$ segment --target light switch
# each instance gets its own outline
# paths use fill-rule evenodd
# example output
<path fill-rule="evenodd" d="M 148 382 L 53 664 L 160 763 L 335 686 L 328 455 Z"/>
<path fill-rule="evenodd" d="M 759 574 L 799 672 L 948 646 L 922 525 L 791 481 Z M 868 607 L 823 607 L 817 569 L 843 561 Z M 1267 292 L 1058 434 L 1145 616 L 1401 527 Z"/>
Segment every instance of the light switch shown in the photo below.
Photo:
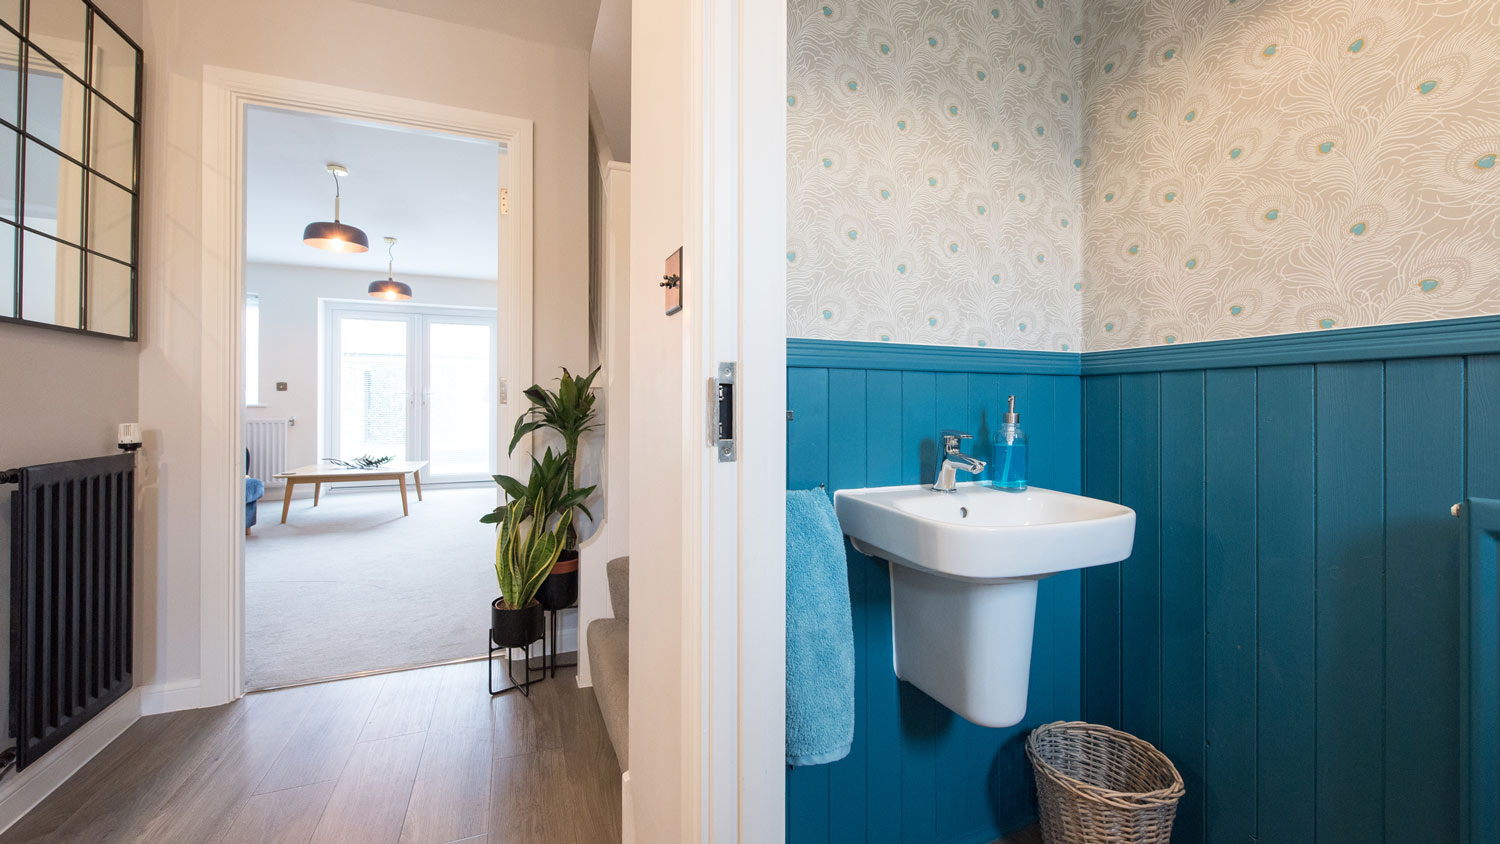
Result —
<path fill-rule="evenodd" d="M 276 391 L 281 392 L 287 391 L 288 387 L 287 382 L 276 382 L 275 387 Z"/>

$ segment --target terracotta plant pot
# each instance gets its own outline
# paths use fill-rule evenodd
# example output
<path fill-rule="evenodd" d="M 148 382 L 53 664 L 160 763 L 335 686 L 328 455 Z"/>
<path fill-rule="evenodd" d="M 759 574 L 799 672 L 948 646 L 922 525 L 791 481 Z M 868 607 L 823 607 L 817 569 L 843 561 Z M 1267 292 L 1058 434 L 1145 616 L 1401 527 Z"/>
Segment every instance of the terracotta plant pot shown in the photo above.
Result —
<path fill-rule="evenodd" d="M 553 569 L 537 592 L 537 599 L 546 611 L 555 611 L 572 606 L 578 598 L 578 569 L 579 551 L 563 551 Z"/>
<path fill-rule="evenodd" d="M 497 647 L 507 647 L 524 648 L 542 637 L 543 629 L 543 608 L 540 602 L 533 600 L 531 604 L 524 609 L 518 610 L 502 608 L 501 599 L 496 599 L 492 604 L 492 622 L 490 636 Z"/>

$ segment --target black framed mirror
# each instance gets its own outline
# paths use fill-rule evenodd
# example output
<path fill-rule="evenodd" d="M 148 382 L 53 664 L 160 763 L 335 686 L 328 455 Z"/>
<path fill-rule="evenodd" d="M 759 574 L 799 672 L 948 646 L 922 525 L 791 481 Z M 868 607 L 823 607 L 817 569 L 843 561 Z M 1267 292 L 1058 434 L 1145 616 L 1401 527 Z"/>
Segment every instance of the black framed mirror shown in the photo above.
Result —
<path fill-rule="evenodd" d="M 137 340 L 138 263 L 140 197 L 142 50 L 88 0 L 0 0 L 0 322 L 24 323 L 128 340 Z"/>

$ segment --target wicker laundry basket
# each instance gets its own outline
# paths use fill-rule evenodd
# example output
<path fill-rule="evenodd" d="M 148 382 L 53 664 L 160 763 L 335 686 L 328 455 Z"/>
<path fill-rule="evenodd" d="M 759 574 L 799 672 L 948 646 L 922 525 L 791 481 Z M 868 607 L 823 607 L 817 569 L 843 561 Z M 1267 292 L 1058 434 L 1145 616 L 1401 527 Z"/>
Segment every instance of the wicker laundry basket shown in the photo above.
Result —
<path fill-rule="evenodd" d="M 1132 735 L 1108 727 L 1081 722 L 1055 722 L 1036 727 L 1027 740 L 1026 749 L 1035 773 L 1043 838 L 1049 844 L 1168 844 L 1176 808 L 1185 791 L 1182 777 L 1169 759 L 1152 745 Z"/>

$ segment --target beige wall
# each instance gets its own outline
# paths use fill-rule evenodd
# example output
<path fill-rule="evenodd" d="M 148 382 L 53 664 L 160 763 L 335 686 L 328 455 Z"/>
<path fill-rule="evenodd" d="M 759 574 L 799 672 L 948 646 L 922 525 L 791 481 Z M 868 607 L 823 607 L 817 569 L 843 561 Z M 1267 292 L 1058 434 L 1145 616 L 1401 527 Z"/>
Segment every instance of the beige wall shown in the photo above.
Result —
<path fill-rule="evenodd" d="M 346 0 L 261 0 L 252 4 L 215 0 L 146 0 L 140 40 L 146 52 L 146 152 L 144 164 L 143 298 L 140 382 L 140 419 L 160 443 L 160 476 L 147 493 L 152 523 L 146 526 L 146 557 L 156 567 L 139 602 L 157 652 L 141 656 L 143 683 L 191 687 L 199 674 L 199 505 L 202 335 L 205 316 L 200 305 L 201 219 L 202 71 L 209 64 L 531 119 L 535 128 L 534 203 L 535 216 L 534 363 L 538 375 L 586 365 L 587 209 L 587 52 L 514 40 L 501 35 Z"/>
<path fill-rule="evenodd" d="M 137 418 L 137 374 L 138 346 L 134 343 L 72 334 L 36 327 L 0 323 L 0 439 L 0 470 L 43 463 L 115 454 L 116 424 Z M 0 594 L 9 595 L 10 533 L 9 487 L 0 487 Z M 0 648 L 0 706 L 8 705 L 9 648 Z M 9 600 L 0 601 L 0 630 L 9 630 Z M 151 462 L 154 442 L 148 444 L 139 461 L 143 471 Z M 137 572 L 148 569 L 138 555 Z M 14 744 L 4 740 L 0 746 Z"/>
<path fill-rule="evenodd" d="M 630 590 L 636 610 L 631 615 L 629 650 L 631 654 L 629 734 L 630 782 L 636 841 L 664 844 L 680 841 L 684 804 L 683 788 L 694 774 L 683 769 L 682 724 L 688 716 L 682 663 L 684 546 L 683 539 L 683 438 L 698 442 L 698 432 L 684 430 L 683 348 L 685 333 L 697 311 L 696 278 L 685 278 L 685 310 L 673 316 L 663 316 L 663 292 L 657 285 L 665 258 L 684 243 L 686 129 L 689 3 L 685 0 L 636 0 L 633 6 L 631 211 L 630 216 L 630 314 L 629 499 L 649 505 L 629 508 L 629 535 L 631 546 Z"/>
<path fill-rule="evenodd" d="M 0 439 L 0 469 L 115 453 L 116 424 L 138 418 L 138 364 L 140 348 L 137 343 L 79 335 L 31 326 L 0 324 Z M 129 0 L 98 0 L 98 6 L 129 34 L 140 32 L 140 3 Z M 8 594 L 9 550 L 8 487 L 0 501 L 0 594 Z M 8 648 L 0 656 L 0 690 L 8 684 Z M 140 459 L 142 481 L 154 458 L 152 441 Z M 9 629 L 9 603 L 0 601 L 0 629 Z M 137 573 L 149 576 L 149 567 L 138 554 Z M 138 528 L 148 515 L 138 514 Z"/>

